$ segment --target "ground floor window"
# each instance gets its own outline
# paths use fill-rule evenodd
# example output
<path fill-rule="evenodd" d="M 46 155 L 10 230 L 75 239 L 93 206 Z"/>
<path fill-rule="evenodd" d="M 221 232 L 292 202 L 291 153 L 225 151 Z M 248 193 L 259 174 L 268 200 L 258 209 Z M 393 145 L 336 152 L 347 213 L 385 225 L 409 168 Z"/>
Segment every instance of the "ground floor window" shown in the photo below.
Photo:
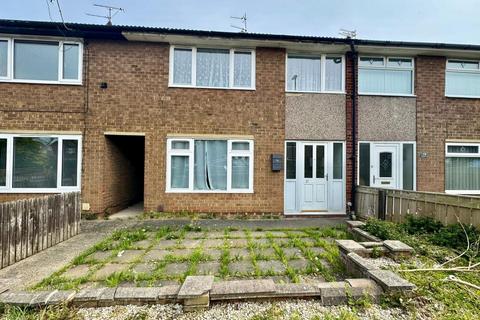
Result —
<path fill-rule="evenodd" d="M 415 190 L 416 159 L 415 158 L 415 142 L 360 142 L 358 150 L 359 157 L 358 162 L 358 185 L 377 187 L 408 190 Z"/>
<path fill-rule="evenodd" d="M 445 176 L 445 186 L 446 192 L 452 193 L 469 194 L 480 194 L 480 143 L 475 144 L 465 143 L 446 143 Z"/>
<path fill-rule="evenodd" d="M 0 192 L 39 192 L 76 191 L 80 189 L 81 159 L 81 136 L 47 135 L 28 135 L 2 134 L 0 137 Z"/>
<path fill-rule="evenodd" d="M 167 139 L 167 191 L 176 192 L 253 192 L 253 140 L 226 140 L 204 139 L 175 139 Z"/>

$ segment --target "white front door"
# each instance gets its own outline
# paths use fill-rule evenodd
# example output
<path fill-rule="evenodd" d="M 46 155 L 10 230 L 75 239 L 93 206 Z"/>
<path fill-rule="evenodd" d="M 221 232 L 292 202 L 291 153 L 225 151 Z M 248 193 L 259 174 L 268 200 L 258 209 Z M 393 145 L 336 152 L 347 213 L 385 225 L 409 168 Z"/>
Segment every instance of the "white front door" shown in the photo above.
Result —
<path fill-rule="evenodd" d="M 326 161 L 327 157 L 327 144 L 319 143 L 303 143 L 302 150 L 302 178 L 301 207 L 301 211 L 306 212 L 312 212 L 325 211 L 329 208 L 327 202 L 328 196 L 327 183 L 328 177 Z"/>
<path fill-rule="evenodd" d="M 371 186 L 382 188 L 391 188 L 396 189 L 400 187 L 399 167 L 400 163 L 399 155 L 399 145 L 395 144 L 373 144 L 373 157 L 371 175 Z"/>

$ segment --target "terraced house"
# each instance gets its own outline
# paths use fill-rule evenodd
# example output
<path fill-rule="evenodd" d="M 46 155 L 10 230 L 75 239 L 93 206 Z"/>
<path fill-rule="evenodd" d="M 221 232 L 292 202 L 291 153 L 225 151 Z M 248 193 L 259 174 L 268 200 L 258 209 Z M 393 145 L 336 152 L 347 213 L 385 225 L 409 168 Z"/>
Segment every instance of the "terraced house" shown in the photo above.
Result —
<path fill-rule="evenodd" d="M 166 211 L 195 211 L 221 213 L 344 214 L 358 184 L 389 188 L 480 195 L 480 46 L 430 43 L 415 43 L 334 38 L 183 30 L 126 26 L 109 26 L 2 20 L 0 26 L 0 199 L 4 201 L 42 194 L 82 190 L 83 210 L 95 213 L 114 212 L 134 202 L 143 201 L 145 210 Z"/>

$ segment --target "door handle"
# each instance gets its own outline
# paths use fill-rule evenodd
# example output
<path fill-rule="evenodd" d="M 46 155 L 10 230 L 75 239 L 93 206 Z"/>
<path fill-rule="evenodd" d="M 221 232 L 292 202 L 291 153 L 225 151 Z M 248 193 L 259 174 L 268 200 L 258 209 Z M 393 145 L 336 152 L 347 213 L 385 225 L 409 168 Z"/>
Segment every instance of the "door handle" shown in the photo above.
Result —
<path fill-rule="evenodd" d="M 375 184 L 375 179 L 376 181 L 375 176 L 375 175 L 373 175 L 373 184 Z"/>

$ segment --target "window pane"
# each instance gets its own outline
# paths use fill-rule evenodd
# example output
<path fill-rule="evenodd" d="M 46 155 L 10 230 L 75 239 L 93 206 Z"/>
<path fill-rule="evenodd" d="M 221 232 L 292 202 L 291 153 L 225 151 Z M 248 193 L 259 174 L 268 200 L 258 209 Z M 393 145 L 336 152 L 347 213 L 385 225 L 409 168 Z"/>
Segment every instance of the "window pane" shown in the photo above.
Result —
<path fill-rule="evenodd" d="M 63 140 L 62 163 L 62 186 L 77 186 L 77 177 L 78 155 L 78 140 Z"/>
<path fill-rule="evenodd" d="M 232 142 L 232 150 L 249 150 L 249 142 Z"/>
<path fill-rule="evenodd" d="M 479 147 L 477 146 L 472 146 L 454 145 L 449 145 L 448 148 L 448 152 L 451 153 L 467 153 L 465 154 L 478 153 L 479 151 Z"/>
<path fill-rule="evenodd" d="M 360 66 L 367 66 L 376 67 L 380 67 L 384 66 L 384 59 L 382 58 L 361 57 L 360 60 Z"/>
<path fill-rule="evenodd" d="M 323 146 L 316 146 L 316 178 L 325 178 L 325 147 Z"/>
<path fill-rule="evenodd" d="M 79 44 L 63 44 L 63 79 L 79 79 Z"/>
<path fill-rule="evenodd" d="M 14 48 L 14 75 L 15 79 L 40 80 L 58 80 L 58 49 L 59 45 L 55 42 L 44 42 L 22 41 L 15 41 Z"/>
<path fill-rule="evenodd" d="M 311 145 L 305 145 L 304 150 L 304 178 L 312 178 L 313 176 L 313 146 Z"/>
<path fill-rule="evenodd" d="M 389 58 L 386 66 L 400 68 L 408 68 L 413 66 L 413 62 L 412 59 L 400 58 Z"/>
<path fill-rule="evenodd" d="M 192 49 L 174 49 L 174 53 L 173 62 L 174 66 L 173 75 L 173 84 L 179 84 L 190 85 L 192 82 Z"/>
<path fill-rule="evenodd" d="M 321 91 L 321 87 L 320 83 L 321 79 L 321 62 L 320 58 L 313 58 L 295 57 L 289 56 L 287 62 L 287 89 L 293 91 Z"/>
<path fill-rule="evenodd" d="M 38 137 L 15 137 L 14 142 L 13 173 L 13 188 L 53 188 L 57 187 L 57 168 L 58 142 L 58 138 Z"/>
<path fill-rule="evenodd" d="M 333 179 L 343 179 L 343 145 L 340 143 L 334 143 L 333 146 Z"/>
<path fill-rule="evenodd" d="M 327 57 L 325 63 L 325 91 L 342 91 L 342 58 L 338 57 Z"/>
<path fill-rule="evenodd" d="M 252 56 L 250 52 L 234 52 L 234 87 L 251 87 L 251 84 Z"/>
<path fill-rule="evenodd" d="M 359 185 L 369 186 L 370 184 L 370 144 L 368 143 L 360 143 L 359 158 Z"/>
<path fill-rule="evenodd" d="M 239 189 L 249 189 L 249 157 L 232 157 L 232 188 Z"/>
<path fill-rule="evenodd" d="M 378 70 L 372 69 L 359 69 L 359 77 L 358 81 L 359 91 L 365 93 L 384 93 L 385 89 L 385 70 L 383 69 Z"/>
<path fill-rule="evenodd" d="M 189 148 L 189 141 L 172 141 L 172 149 L 181 150 L 188 150 Z"/>
<path fill-rule="evenodd" d="M 386 70 L 385 73 L 385 93 L 406 94 L 413 94 L 412 87 L 412 70 Z"/>
<path fill-rule="evenodd" d="M 171 156 L 171 188 L 189 188 L 189 156 Z"/>
<path fill-rule="evenodd" d="M 287 142 L 286 151 L 286 178 L 289 179 L 296 179 L 296 143 L 294 142 Z"/>
<path fill-rule="evenodd" d="M 5 139 L 0 139 L 0 186 L 6 186 L 6 168 L 7 150 L 7 140 Z"/>
<path fill-rule="evenodd" d="M 385 178 L 392 177 L 392 153 L 390 152 L 382 152 L 380 153 L 379 154 L 379 176 Z"/>
<path fill-rule="evenodd" d="M 446 160 L 446 190 L 480 190 L 480 158 L 447 157 Z"/>
<path fill-rule="evenodd" d="M 227 190 L 227 141 L 217 140 L 195 140 L 194 161 L 194 189 L 199 190 Z"/>
<path fill-rule="evenodd" d="M 229 87 L 229 50 L 197 49 L 196 71 L 196 81 L 197 86 L 216 87 Z"/>
<path fill-rule="evenodd" d="M 472 96 L 480 96 L 480 73 L 470 73 L 449 71 L 446 74 L 446 91 L 447 95 Z"/>
<path fill-rule="evenodd" d="M 7 76 L 8 54 L 8 43 L 9 42 L 1 40 L 3 41 L 0 41 L 0 77 L 5 77 Z"/>
<path fill-rule="evenodd" d="M 413 153 L 414 148 L 413 144 L 404 144 L 403 147 L 403 189 L 406 190 L 413 190 L 414 186 L 414 151 Z"/>
<path fill-rule="evenodd" d="M 448 68 L 460 69 L 471 70 L 478 70 L 479 68 L 479 63 L 477 62 L 468 61 L 454 60 L 448 60 L 447 65 Z"/>

